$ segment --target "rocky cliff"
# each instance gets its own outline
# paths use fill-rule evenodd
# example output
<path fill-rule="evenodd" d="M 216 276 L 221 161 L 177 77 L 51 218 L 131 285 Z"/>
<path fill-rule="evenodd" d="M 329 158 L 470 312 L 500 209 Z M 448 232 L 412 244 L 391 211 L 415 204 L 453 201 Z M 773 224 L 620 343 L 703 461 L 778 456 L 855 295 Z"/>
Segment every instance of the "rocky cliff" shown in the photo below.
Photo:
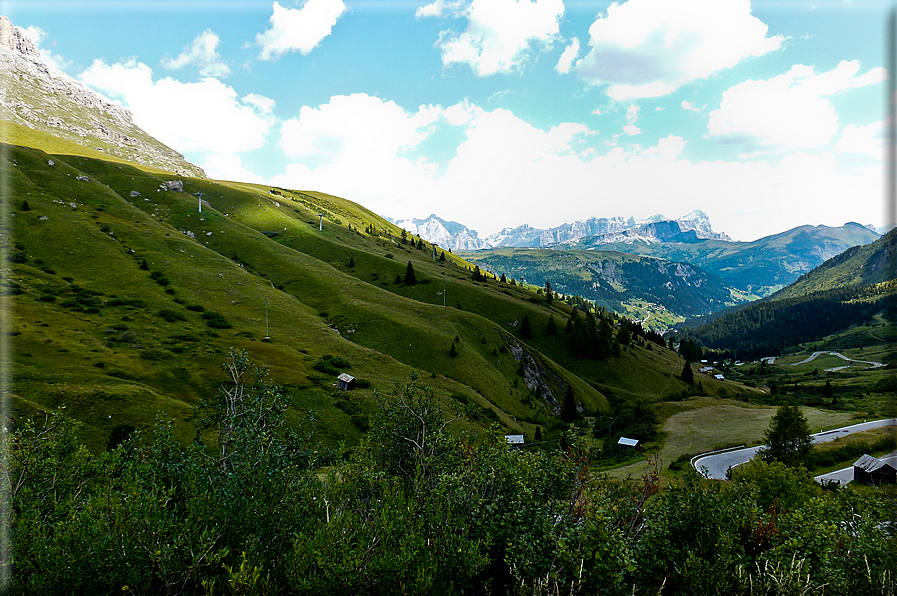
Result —
<path fill-rule="evenodd" d="M 172 172 L 183 176 L 206 177 L 202 169 L 186 161 L 183 156 L 160 142 L 135 125 L 130 112 L 44 62 L 34 44 L 4 16 L 0 16 L 0 119 L 54 135 L 109 155 Z"/>

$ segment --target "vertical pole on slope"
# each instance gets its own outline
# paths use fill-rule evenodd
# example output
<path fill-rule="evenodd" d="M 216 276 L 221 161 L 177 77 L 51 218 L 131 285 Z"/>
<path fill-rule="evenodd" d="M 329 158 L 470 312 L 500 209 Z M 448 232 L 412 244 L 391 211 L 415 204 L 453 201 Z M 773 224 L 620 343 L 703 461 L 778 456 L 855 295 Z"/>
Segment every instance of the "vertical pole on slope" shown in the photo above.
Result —
<path fill-rule="evenodd" d="M 897 224 L 897 113 L 895 103 L 897 99 L 897 7 L 892 7 L 888 16 L 886 36 L 886 55 L 885 63 L 887 70 L 887 96 L 885 100 L 885 120 L 887 128 L 887 139 L 885 160 L 886 178 L 884 205 L 884 226 L 888 227 Z M 890 269 L 890 277 L 893 279 L 897 273 L 897 256 L 892 252 L 888 257 Z"/>
<path fill-rule="evenodd" d="M 320 220 L 319 225 L 319 231 L 322 231 L 323 229 L 323 218 L 325 214 L 323 213 L 319 213 Z"/>
<path fill-rule="evenodd" d="M 266 334 L 265 339 L 270 339 L 268 320 L 268 306 L 269 300 L 267 296 L 266 298 Z"/>
<path fill-rule="evenodd" d="M 201 192 L 199 192 L 195 194 L 198 198 L 198 212 L 202 214 L 202 198 L 205 194 Z"/>

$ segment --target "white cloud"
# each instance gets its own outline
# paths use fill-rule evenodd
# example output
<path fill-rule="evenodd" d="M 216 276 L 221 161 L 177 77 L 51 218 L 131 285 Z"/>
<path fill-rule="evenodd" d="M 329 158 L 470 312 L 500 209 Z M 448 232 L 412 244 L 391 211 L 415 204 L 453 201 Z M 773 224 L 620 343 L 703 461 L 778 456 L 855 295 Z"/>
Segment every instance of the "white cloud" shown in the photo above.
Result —
<path fill-rule="evenodd" d="M 459 10 L 465 0 L 448 1 L 442 0 L 436 0 L 430 4 L 418 8 L 415 13 L 415 18 L 430 17 L 442 17 L 455 12 Z"/>
<path fill-rule="evenodd" d="M 276 1 L 273 6 L 273 13 L 270 19 L 271 27 L 263 33 L 256 35 L 256 42 L 263 48 L 259 59 L 266 60 L 275 59 L 288 52 L 297 51 L 306 56 L 326 37 L 330 35 L 333 27 L 346 10 L 346 6 L 343 0 L 307 0 L 301 9 L 284 8 Z"/>
<path fill-rule="evenodd" d="M 534 46 L 549 47 L 559 33 L 558 21 L 564 13 L 563 0 L 472 0 L 468 5 L 438 1 L 417 10 L 417 16 L 441 16 L 445 14 L 466 18 L 468 23 L 465 31 L 460 34 L 450 31 L 442 31 L 437 46 L 441 49 L 443 65 L 468 64 L 477 76 L 482 76 L 519 71 L 528 59 Z"/>
<path fill-rule="evenodd" d="M 749 80 L 731 87 L 723 93 L 720 108 L 710 113 L 708 132 L 729 142 L 739 142 L 749 146 L 772 148 L 810 148 L 826 145 L 839 129 L 838 115 L 827 97 L 849 89 L 881 81 L 881 69 L 873 69 L 861 76 L 855 76 L 861 67 L 858 61 L 842 61 L 835 69 L 817 75 L 811 66 L 795 65 L 786 73 L 767 80 Z"/>
<path fill-rule="evenodd" d="M 40 28 L 35 26 L 30 26 L 25 28 L 19 28 L 22 32 L 37 48 L 43 61 L 51 68 L 62 71 L 73 63 L 43 46 L 44 42 L 48 40 L 48 34 Z"/>
<path fill-rule="evenodd" d="M 263 184 L 268 183 L 264 178 L 248 170 L 243 164 L 240 156 L 233 154 L 221 154 L 218 153 L 208 156 L 200 166 L 211 179 L 245 182 Z"/>
<path fill-rule="evenodd" d="M 200 75 L 207 77 L 227 77 L 230 73 L 230 68 L 222 61 L 217 49 L 221 39 L 211 30 L 206 30 L 197 36 L 184 50 L 180 55 L 173 59 L 163 59 L 161 63 L 164 68 L 175 70 L 188 65 L 193 65 L 197 67 Z"/>
<path fill-rule="evenodd" d="M 390 101 L 363 95 L 332 98 L 326 105 L 304 108 L 296 119 L 283 126 L 283 147 L 295 162 L 270 183 L 285 187 L 321 189 L 354 200 L 379 213 L 396 217 L 421 216 L 431 213 L 466 224 L 484 235 L 525 223 L 544 228 L 593 216 L 647 217 L 657 212 L 680 215 L 699 208 L 710 215 L 715 228 L 745 241 L 807 223 L 840 225 L 849 220 L 879 221 L 881 180 L 876 168 L 850 168 L 840 164 L 832 152 L 816 156 L 798 152 L 772 164 L 762 160 L 693 162 L 682 155 L 687 142 L 672 134 L 645 148 L 620 146 L 603 149 L 603 141 L 584 125 L 567 122 L 543 131 L 504 109 L 488 111 L 467 102 L 448 107 L 424 106 L 409 111 Z M 464 134 L 452 157 L 442 165 L 422 155 L 431 138 L 435 140 L 443 127 Z"/>
<path fill-rule="evenodd" d="M 641 134 L 641 129 L 634 125 L 630 124 L 623 127 L 623 131 L 629 136 L 633 136 Z"/>
<path fill-rule="evenodd" d="M 840 138 L 834 147 L 834 152 L 852 154 L 863 154 L 877 160 L 883 159 L 885 129 L 884 128 L 885 122 L 874 122 L 865 126 L 847 125 L 842 131 Z"/>
<path fill-rule="evenodd" d="M 687 101 L 683 100 L 680 105 L 685 110 L 697 113 L 701 113 L 704 108 L 699 108 L 693 104 Z"/>
<path fill-rule="evenodd" d="M 150 66 L 134 61 L 110 65 L 97 59 L 78 79 L 113 99 L 119 100 L 133 113 L 135 124 L 167 145 L 180 152 L 217 153 L 237 153 L 262 147 L 272 122 L 270 111 L 274 104 L 260 96 L 249 96 L 240 100 L 235 90 L 215 79 L 208 78 L 196 83 L 182 83 L 171 78 L 154 80 Z M 260 105 L 268 107 L 261 110 Z"/>
<path fill-rule="evenodd" d="M 556 71 L 561 74 L 565 74 L 569 72 L 573 62 L 578 56 L 580 49 L 580 43 L 579 39 L 574 37 L 571 43 L 564 51 L 555 67 Z"/>
<path fill-rule="evenodd" d="M 708 77 L 715 72 L 731 67 L 749 56 L 759 56 L 779 48 L 784 40 L 781 36 L 767 37 L 768 26 L 751 14 L 749 0 L 715 0 L 708 2 L 693 0 L 674 2 L 666 0 L 630 0 L 622 4 L 613 3 L 589 28 L 591 51 L 574 66 L 582 78 L 593 85 L 611 84 L 607 92 L 612 99 L 623 100 L 628 98 L 657 97 L 668 94 L 687 83 Z"/>

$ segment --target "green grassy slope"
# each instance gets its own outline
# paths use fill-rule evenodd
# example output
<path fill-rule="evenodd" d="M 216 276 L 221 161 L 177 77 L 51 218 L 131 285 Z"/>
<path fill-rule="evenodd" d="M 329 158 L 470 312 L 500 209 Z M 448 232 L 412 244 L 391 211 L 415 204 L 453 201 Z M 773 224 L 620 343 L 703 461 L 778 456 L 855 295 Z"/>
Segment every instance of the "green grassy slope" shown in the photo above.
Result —
<path fill-rule="evenodd" d="M 144 428 L 160 413 L 178 420 L 177 432 L 185 440 L 194 435 L 195 405 L 224 379 L 220 369 L 229 347 L 248 350 L 252 360 L 268 364 L 272 377 L 295 397 L 295 413 L 315 411 L 319 436 L 330 441 L 358 439 L 373 405 L 373 389 L 385 390 L 414 371 L 427 376 L 447 408 L 459 411 L 459 426 L 475 429 L 496 420 L 509 432 L 527 432 L 556 425 L 560 399 L 570 384 L 583 411 L 608 410 L 607 394 L 646 401 L 681 390 L 679 357 L 665 349 L 628 348 L 620 356 L 601 363 L 577 357 L 568 350 L 563 333 L 551 336 L 543 332 L 551 315 L 563 327 L 569 307 L 556 303 L 550 307 L 529 290 L 504 284 L 471 282 L 467 262 L 447 253 L 445 262 L 433 259 L 430 245 L 420 250 L 400 241 L 398 228 L 355 203 L 320 193 L 281 190 L 273 196 L 267 187 L 182 178 L 185 193 L 160 188 L 171 176 L 112 161 L 7 146 L 0 161 L 13 238 L 4 245 L 12 268 L 6 292 L 13 295 L 8 327 L 14 335 L 13 379 L 17 413 L 29 413 L 62 405 L 88 424 L 91 448 L 102 448 L 112 428 L 122 423 Z M 335 375 L 312 368 L 326 354 L 339 355 L 352 365 L 346 370 L 369 385 L 348 394 L 334 389 Z M 514 323 L 528 315 L 536 336 L 524 344 Z M 710 393 L 746 391 L 736 384 L 713 382 L 704 388 Z M 411 261 L 419 284 L 395 284 Z M 198 214 L 196 192 L 208 202 Z M 322 231 L 318 230 L 320 212 L 326 214 Z M 223 319 L 231 326 L 208 326 Z M 453 341 L 459 356 L 448 355 Z M 206 319 L 210 310 L 222 316 Z"/>

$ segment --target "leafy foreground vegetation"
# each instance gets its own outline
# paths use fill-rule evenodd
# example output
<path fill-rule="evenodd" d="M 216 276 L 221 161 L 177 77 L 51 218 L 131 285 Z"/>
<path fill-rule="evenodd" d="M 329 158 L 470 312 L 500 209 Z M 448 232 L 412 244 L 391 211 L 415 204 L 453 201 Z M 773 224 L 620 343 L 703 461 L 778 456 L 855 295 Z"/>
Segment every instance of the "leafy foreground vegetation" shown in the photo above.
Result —
<path fill-rule="evenodd" d="M 804 471 L 758 460 L 739 468 L 732 483 L 707 482 L 693 474 L 662 490 L 655 471 L 638 480 L 614 481 L 590 471 L 590 451 L 571 436 L 560 450 L 532 452 L 510 449 L 499 434 L 477 442 L 452 430 L 429 389 L 414 377 L 380 400 L 370 431 L 357 449 L 325 449 L 286 425 L 287 396 L 269 382 L 266 370 L 251 366 L 243 352 L 233 351 L 225 367 L 229 378 L 214 399 L 202 402 L 200 430 L 189 445 L 176 441 L 166 421 L 95 456 L 78 442 L 79 424 L 61 413 L 21 424 L 13 436 L 12 464 L 6 478 L 13 496 L 14 548 L 11 589 L 16 594 L 210 594 L 359 593 L 810 594 L 893 594 L 897 586 L 893 499 L 873 490 L 822 491 Z"/>

